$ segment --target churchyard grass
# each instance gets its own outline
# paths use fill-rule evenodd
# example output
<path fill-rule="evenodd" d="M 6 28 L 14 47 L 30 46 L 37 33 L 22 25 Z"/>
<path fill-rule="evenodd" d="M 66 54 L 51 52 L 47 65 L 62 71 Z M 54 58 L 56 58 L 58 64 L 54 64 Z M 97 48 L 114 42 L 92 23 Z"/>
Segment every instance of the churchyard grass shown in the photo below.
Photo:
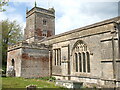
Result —
<path fill-rule="evenodd" d="M 38 79 L 27 79 L 15 77 L 3 77 L 1 78 L 0 79 L 1 81 L 2 79 L 2 86 L 3 90 L 5 88 L 26 88 L 26 86 L 31 85 L 36 85 L 38 89 L 39 88 L 61 88 L 63 87 L 55 86 L 55 83 L 53 82 L 46 81 Z"/>

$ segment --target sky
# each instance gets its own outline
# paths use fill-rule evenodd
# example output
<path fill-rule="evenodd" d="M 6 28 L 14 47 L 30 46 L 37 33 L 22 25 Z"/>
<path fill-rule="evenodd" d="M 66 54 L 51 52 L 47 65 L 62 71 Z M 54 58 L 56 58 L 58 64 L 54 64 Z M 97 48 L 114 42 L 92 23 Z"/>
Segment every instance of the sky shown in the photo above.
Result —
<path fill-rule="evenodd" d="M 55 11 L 55 33 L 58 34 L 75 29 L 92 24 L 108 19 L 118 16 L 118 8 L 120 4 L 118 6 L 118 0 L 97 0 L 99 1 L 91 0 L 36 0 L 37 4 L 37 7 L 41 7 L 47 9 L 53 7 L 54 7 Z M 9 5 L 4 7 L 7 10 L 4 12 L 0 12 L 0 22 L 1 20 L 10 19 L 8 20 L 12 21 L 16 20 L 18 24 L 22 27 L 22 29 L 23 31 L 26 25 L 26 7 L 29 10 L 34 7 L 34 4 L 35 0 L 9 0 Z"/>

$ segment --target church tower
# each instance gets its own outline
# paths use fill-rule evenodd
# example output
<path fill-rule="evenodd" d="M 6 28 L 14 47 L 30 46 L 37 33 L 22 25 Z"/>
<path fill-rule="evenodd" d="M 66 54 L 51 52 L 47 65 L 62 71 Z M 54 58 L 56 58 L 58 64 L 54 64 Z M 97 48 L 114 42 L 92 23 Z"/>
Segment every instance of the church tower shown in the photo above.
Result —
<path fill-rule="evenodd" d="M 36 6 L 36 2 L 35 5 L 32 9 L 28 11 L 27 9 L 26 12 L 26 26 L 24 36 L 26 41 L 27 40 L 31 40 L 29 41 L 34 42 L 36 40 L 40 40 L 44 38 L 49 37 L 53 35 L 55 35 L 55 12 L 54 8 L 44 9 Z"/>

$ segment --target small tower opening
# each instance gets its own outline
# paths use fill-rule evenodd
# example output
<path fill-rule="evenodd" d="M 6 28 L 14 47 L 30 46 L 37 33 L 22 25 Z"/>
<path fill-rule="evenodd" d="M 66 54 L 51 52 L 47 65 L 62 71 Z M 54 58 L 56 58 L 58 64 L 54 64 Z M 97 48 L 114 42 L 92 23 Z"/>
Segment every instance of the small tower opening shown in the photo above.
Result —
<path fill-rule="evenodd" d="M 14 68 L 14 59 L 12 59 L 12 65 Z"/>
<path fill-rule="evenodd" d="M 43 37 L 47 37 L 47 30 L 43 30 L 42 35 Z"/>
<path fill-rule="evenodd" d="M 47 21 L 45 20 L 43 20 L 43 25 L 47 25 Z"/>

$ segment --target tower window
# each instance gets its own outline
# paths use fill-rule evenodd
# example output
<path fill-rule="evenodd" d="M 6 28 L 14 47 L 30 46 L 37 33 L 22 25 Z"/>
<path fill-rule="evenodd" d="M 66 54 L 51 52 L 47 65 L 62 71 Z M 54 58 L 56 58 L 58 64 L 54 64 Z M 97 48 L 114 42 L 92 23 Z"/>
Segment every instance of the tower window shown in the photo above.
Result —
<path fill-rule="evenodd" d="M 47 21 L 45 20 L 43 20 L 43 25 L 46 25 L 47 23 Z"/>
<path fill-rule="evenodd" d="M 47 30 L 43 30 L 42 35 L 42 36 L 47 37 Z"/>

